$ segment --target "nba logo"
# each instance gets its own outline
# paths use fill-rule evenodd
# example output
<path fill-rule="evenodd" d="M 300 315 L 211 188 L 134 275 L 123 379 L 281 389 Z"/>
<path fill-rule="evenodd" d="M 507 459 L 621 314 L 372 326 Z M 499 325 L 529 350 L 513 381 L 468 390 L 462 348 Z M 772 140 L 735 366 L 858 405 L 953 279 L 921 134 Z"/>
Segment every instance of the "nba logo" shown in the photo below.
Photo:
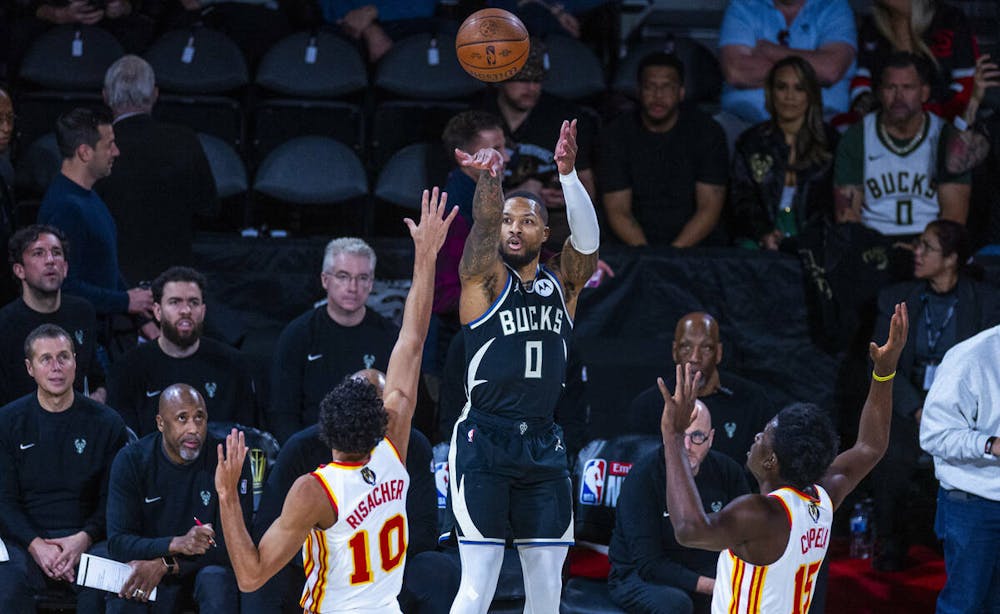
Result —
<path fill-rule="evenodd" d="M 588 505 L 601 505 L 604 488 L 607 465 L 606 460 L 597 458 L 588 460 L 584 466 L 581 484 L 580 499 L 580 503 Z"/>
<path fill-rule="evenodd" d="M 433 462 L 433 470 L 437 495 L 437 504 L 439 509 L 445 509 L 449 485 L 448 462 Z"/>

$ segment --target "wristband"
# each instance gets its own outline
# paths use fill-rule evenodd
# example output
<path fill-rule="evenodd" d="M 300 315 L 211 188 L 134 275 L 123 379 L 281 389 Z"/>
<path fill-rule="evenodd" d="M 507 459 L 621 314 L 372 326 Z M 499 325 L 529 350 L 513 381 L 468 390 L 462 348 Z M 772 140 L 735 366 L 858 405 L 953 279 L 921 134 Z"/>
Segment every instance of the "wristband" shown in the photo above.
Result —
<path fill-rule="evenodd" d="M 986 441 L 984 450 L 984 454 L 987 455 L 992 456 L 992 448 L 994 443 L 997 438 L 996 436 L 990 436 Z"/>
<path fill-rule="evenodd" d="M 876 373 L 874 368 L 872 372 L 872 377 L 875 381 L 880 382 L 887 382 L 893 379 L 896 374 L 896 370 L 886 376 L 880 376 Z"/>

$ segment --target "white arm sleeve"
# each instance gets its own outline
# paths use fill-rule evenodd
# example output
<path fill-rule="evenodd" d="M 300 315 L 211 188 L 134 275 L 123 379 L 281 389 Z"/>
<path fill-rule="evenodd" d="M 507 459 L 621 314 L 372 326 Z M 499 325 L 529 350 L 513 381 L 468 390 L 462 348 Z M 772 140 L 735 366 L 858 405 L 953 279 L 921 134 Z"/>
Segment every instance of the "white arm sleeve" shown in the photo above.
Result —
<path fill-rule="evenodd" d="M 574 248 L 582 254 L 587 255 L 594 253 L 599 247 L 599 227 L 597 218 L 591 198 L 580 180 L 574 167 L 568 175 L 558 174 L 564 195 L 567 219 L 571 234 L 570 239 Z"/>

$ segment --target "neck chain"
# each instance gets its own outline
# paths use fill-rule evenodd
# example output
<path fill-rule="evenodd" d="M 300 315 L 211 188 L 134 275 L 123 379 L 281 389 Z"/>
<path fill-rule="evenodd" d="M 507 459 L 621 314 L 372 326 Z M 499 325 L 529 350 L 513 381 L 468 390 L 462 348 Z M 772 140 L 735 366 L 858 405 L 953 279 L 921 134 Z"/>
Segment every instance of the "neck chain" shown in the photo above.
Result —
<path fill-rule="evenodd" d="M 902 145 L 897 145 L 895 139 L 888 133 L 884 122 L 877 121 L 879 133 L 884 145 L 897 155 L 904 156 L 916 149 L 922 141 L 926 120 L 927 122 L 926 114 L 921 114 L 921 123 L 914 137 L 913 137 Z"/>

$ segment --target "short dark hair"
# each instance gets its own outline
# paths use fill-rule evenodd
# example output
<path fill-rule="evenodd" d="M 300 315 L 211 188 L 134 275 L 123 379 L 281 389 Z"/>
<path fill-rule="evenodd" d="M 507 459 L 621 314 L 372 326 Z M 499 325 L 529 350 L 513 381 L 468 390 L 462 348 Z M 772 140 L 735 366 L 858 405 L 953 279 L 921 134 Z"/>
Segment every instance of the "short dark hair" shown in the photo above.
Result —
<path fill-rule="evenodd" d="M 207 281 L 204 275 L 191 267 L 181 266 L 172 266 L 155 278 L 151 285 L 152 296 L 155 303 L 160 303 L 165 285 L 171 282 L 189 282 L 197 284 L 204 298 L 205 290 L 206 292 Z"/>
<path fill-rule="evenodd" d="M 52 225 L 38 224 L 33 224 L 15 232 L 8 241 L 8 258 L 9 264 L 23 264 L 23 253 L 31 244 L 38 240 L 41 234 L 51 234 L 59 240 L 65 257 L 68 261 L 69 247 L 69 242 L 62 230 Z"/>
<path fill-rule="evenodd" d="M 65 338 L 69 343 L 71 351 L 75 354 L 76 350 L 74 341 L 68 332 L 60 326 L 51 323 L 47 323 L 39 326 L 29 333 L 24 342 L 23 348 L 26 359 L 31 360 L 33 356 L 33 351 L 32 347 L 34 342 L 39 339 L 52 339 Z"/>
<path fill-rule="evenodd" d="M 504 195 L 504 202 L 513 198 L 523 198 L 535 202 L 538 206 L 539 214 L 544 224 L 548 226 L 549 218 L 549 214 L 544 200 L 536 193 L 526 190 L 517 190 Z"/>
<path fill-rule="evenodd" d="M 886 71 L 890 68 L 899 69 L 904 69 L 912 66 L 916 71 L 921 83 L 926 85 L 930 83 L 931 68 L 928 61 L 923 57 L 910 52 L 902 51 L 897 51 L 892 53 L 885 59 L 880 71 L 875 77 L 876 83 L 876 89 L 881 86 L 884 80 Z"/>
<path fill-rule="evenodd" d="M 931 222 L 926 226 L 925 231 L 932 230 L 938 239 L 943 257 L 947 257 L 953 254 L 957 254 L 957 267 L 960 271 L 966 266 L 973 252 L 972 242 L 969 237 L 969 233 L 964 225 L 951 220 L 938 219 Z"/>
<path fill-rule="evenodd" d="M 681 86 L 685 78 L 685 71 L 683 62 L 674 53 L 658 52 L 654 52 L 643 57 L 639 64 L 636 75 L 637 81 L 637 85 L 641 86 L 644 70 L 649 67 L 666 67 L 673 68 L 677 73 Z"/>
<path fill-rule="evenodd" d="M 458 114 L 449 119 L 442 133 L 442 138 L 449 160 L 456 148 L 465 151 L 481 131 L 496 129 L 502 130 L 502 124 L 499 118 L 493 114 L 482 110 L 470 110 Z"/>
<path fill-rule="evenodd" d="M 799 490 L 805 490 L 819 480 L 826 472 L 836 456 L 839 444 L 839 439 L 830 417 L 816 405 L 811 403 L 793 403 L 780 411 L 776 418 L 776 424 L 772 430 L 773 442 L 772 448 L 779 464 L 779 474 L 782 479 Z"/>
<path fill-rule="evenodd" d="M 376 388 L 368 380 L 348 378 L 326 395 L 320 404 L 319 415 L 320 440 L 329 448 L 351 454 L 361 454 L 370 452 L 386 435 L 388 416 Z"/>
<path fill-rule="evenodd" d="M 101 109 L 75 108 L 59 116 L 56 125 L 56 138 L 60 153 L 63 159 L 72 158 L 80 145 L 86 145 L 95 148 L 101 137 L 99 126 L 112 124 L 113 119 L 108 111 Z"/>

